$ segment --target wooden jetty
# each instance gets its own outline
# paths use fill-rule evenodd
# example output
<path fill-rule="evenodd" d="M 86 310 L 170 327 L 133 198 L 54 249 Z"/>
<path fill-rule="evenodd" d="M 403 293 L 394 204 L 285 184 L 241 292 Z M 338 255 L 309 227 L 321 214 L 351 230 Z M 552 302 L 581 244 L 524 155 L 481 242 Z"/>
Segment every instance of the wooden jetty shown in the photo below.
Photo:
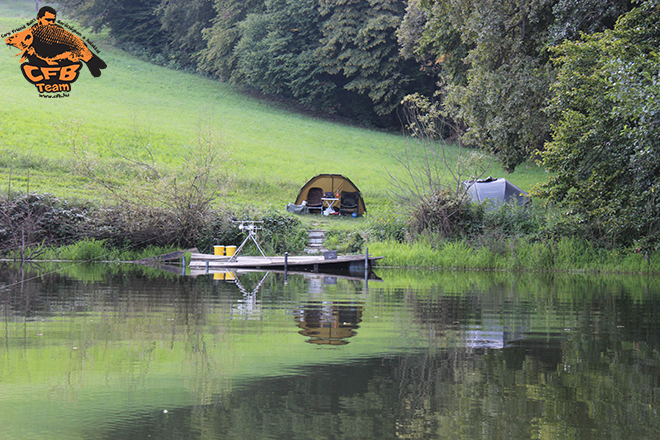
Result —
<path fill-rule="evenodd" d="M 228 256 L 200 253 L 196 248 L 170 253 L 155 257 L 137 261 L 135 263 L 151 265 L 181 259 L 184 266 L 186 265 L 185 256 L 190 251 L 190 260 L 188 264 L 191 270 L 204 269 L 207 273 L 212 269 L 256 269 L 271 270 L 325 272 L 330 271 L 369 272 L 375 260 L 385 258 L 369 256 L 368 249 L 364 255 L 337 255 L 337 251 L 327 251 L 318 256 L 290 256 L 286 254 L 282 256 L 266 256 L 256 237 L 256 233 L 260 228 L 261 221 L 236 221 L 240 230 L 244 232 L 249 232 L 247 236 L 232 256 Z M 262 256 L 239 256 L 240 252 L 251 239 L 260 252 Z"/>
<path fill-rule="evenodd" d="M 228 269 L 239 269 L 292 270 L 319 272 L 326 270 L 346 270 L 350 271 L 365 270 L 365 261 L 369 270 L 374 261 L 383 258 L 366 255 L 350 255 L 342 256 L 335 253 L 328 253 L 318 256 L 241 256 L 233 257 L 196 253 L 191 253 L 189 268 L 194 269 L 215 269 L 219 268 Z"/>
<path fill-rule="evenodd" d="M 190 271 L 186 274 L 193 277 L 213 275 L 226 275 L 225 280 L 229 281 L 234 277 L 238 278 L 243 275 L 250 274 L 258 274 L 266 272 L 275 274 L 294 275 L 302 276 L 308 279 L 318 280 L 323 281 L 326 285 L 328 280 L 333 280 L 364 281 L 366 277 L 361 273 L 351 273 L 344 271 L 321 271 L 317 272 L 290 270 L 287 271 L 275 269 L 263 269 L 241 268 L 237 269 L 209 268 L 209 270 L 203 269 L 190 269 Z M 383 282 L 383 280 L 374 273 L 370 271 L 366 279 L 371 282 Z M 179 267 L 178 271 L 181 271 Z"/>

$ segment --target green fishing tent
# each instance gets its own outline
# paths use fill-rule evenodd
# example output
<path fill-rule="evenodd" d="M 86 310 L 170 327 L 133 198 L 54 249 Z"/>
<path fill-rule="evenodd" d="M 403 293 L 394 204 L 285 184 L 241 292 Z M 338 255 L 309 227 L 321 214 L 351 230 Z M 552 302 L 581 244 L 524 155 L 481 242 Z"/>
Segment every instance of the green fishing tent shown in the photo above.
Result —
<path fill-rule="evenodd" d="M 326 196 L 339 195 L 339 199 L 335 205 L 343 215 L 355 212 L 359 215 L 363 215 L 367 211 L 360 191 L 354 183 L 349 179 L 339 174 L 319 174 L 308 181 L 301 189 L 296 199 L 295 204 L 301 206 L 304 202 L 310 212 L 317 210 L 321 212 L 324 207 L 321 199 Z"/>

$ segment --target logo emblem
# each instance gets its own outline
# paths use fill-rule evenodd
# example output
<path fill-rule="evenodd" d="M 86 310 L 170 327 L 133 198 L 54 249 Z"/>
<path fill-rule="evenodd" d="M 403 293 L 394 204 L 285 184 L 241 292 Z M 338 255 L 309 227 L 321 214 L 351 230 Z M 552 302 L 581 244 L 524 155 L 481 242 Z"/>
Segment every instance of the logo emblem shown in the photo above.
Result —
<path fill-rule="evenodd" d="M 73 28 L 62 23 L 58 19 L 56 25 L 56 10 L 49 6 L 44 6 L 38 11 L 37 18 L 18 29 L 12 30 L 13 34 L 5 38 L 5 43 L 20 49 L 21 70 L 26 80 L 35 86 L 42 97 L 67 97 L 71 89 L 71 84 L 76 81 L 81 71 L 84 62 L 93 76 L 98 78 L 101 74 L 101 70 L 107 67 L 106 63 L 89 49 L 88 44 L 96 49 L 92 43 L 79 36 Z"/>

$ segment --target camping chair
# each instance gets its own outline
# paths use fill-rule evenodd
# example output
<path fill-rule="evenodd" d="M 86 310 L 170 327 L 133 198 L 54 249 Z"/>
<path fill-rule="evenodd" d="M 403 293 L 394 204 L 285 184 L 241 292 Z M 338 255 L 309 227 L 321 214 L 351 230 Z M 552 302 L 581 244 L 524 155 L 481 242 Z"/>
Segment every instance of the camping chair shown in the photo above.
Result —
<path fill-rule="evenodd" d="M 313 187 L 309 189 L 307 197 L 307 207 L 309 212 L 315 212 L 322 213 L 322 198 L 324 193 L 322 189 L 318 187 Z"/>
<path fill-rule="evenodd" d="M 342 192 L 340 198 L 340 213 L 343 214 L 358 212 L 358 193 L 352 192 Z"/>

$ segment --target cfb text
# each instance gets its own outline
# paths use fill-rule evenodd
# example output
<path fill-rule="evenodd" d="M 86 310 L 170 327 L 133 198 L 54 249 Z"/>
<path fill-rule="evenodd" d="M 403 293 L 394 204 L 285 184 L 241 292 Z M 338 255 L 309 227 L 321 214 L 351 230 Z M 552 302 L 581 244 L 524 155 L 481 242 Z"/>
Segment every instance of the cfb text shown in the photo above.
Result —
<path fill-rule="evenodd" d="M 60 67 L 41 67 L 28 64 L 23 64 L 21 67 L 25 78 L 33 84 L 44 81 L 59 82 L 64 82 L 69 83 L 75 81 L 79 75 L 79 71 L 82 66 L 81 62 L 71 65 Z"/>

